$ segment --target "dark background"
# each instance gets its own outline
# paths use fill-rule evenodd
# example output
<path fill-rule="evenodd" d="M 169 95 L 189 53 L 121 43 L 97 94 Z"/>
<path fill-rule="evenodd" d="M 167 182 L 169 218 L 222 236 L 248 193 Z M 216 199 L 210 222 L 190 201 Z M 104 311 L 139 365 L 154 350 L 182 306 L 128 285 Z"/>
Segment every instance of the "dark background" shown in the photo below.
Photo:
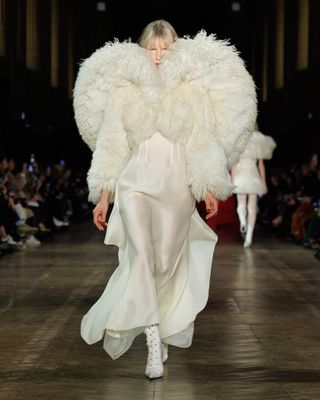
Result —
<path fill-rule="evenodd" d="M 261 131 L 274 137 L 278 146 L 271 163 L 280 164 L 304 161 L 319 149 L 320 59 L 320 0 L 240 0 L 236 2 L 227 0 L 198 1 L 187 5 L 181 1 L 169 1 L 151 2 L 147 5 L 137 2 L 118 2 L 104 1 L 106 11 L 97 11 L 97 0 L 0 0 L 0 13 L 1 33 L 4 44 L 4 51 L 0 58 L 0 112 L 1 156 L 14 157 L 19 160 L 27 160 L 33 152 L 39 162 L 55 162 L 64 158 L 70 166 L 87 169 L 92 155 L 80 138 L 74 120 L 72 106 L 72 89 L 80 61 L 87 57 L 106 42 L 115 38 L 136 40 L 147 23 L 160 18 L 167 19 L 176 29 L 179 36 L 195 34 L 203 28 L 209 33 L 215 33 L 219 39 L 228 39 L 237 47 L 256 83 L 258 98 L 258 121 Z M 299 16 L 303 4 L 307 4 L 309 15 L 307 23 L 308 43 L 308 66 L 300 71 L 296 66 L 298 48 Z M 54 23 L 58 31 L 57 53 L 58 84 L 55 88 L 51 83 L 52 6 L 57 6 L 57 17 Z M 277 30 L 284 28 L 283 64 L 284 78 L 282 88 L 275 87 L 275 73 L 277 62 Z M 26 62 L 28 50 L 27 33 L 32 28 L 35 44 L 33 50 L 37 53 L 38 61 L 36 68 L 28 68 Z M 283 10 L 283 19 L 277 17 Z M 240 10 L 232 11 L 236 5 Z"/>

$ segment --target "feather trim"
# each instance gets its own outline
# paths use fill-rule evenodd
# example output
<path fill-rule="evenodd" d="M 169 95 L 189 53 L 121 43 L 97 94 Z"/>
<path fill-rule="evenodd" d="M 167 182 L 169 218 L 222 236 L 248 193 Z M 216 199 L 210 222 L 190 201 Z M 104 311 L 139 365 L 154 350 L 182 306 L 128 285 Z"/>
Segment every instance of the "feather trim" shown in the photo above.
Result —
<path fill-rule="evenodd" d="M 254 131 L 246 147 L 244 152 L 242 153 L 241 158 L 263 159 L 267 160 L 271 159 L 274 151 L 277 146 L 276 142 L 274 140 L 271 136 L 265 135 L 258 131 Z"/>

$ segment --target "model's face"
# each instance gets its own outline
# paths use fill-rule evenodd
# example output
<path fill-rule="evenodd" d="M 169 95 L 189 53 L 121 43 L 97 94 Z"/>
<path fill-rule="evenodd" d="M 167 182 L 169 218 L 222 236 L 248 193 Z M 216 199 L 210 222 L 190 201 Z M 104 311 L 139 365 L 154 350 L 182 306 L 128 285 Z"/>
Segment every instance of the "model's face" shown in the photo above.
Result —
<path fill-rule="evenodd" d="M 156 38 L 152 41 L 151 41 L 147 49 L 155 65 L 159 65 L 169 46 L 169 44 L 161 39 L 157 38 Z"/>

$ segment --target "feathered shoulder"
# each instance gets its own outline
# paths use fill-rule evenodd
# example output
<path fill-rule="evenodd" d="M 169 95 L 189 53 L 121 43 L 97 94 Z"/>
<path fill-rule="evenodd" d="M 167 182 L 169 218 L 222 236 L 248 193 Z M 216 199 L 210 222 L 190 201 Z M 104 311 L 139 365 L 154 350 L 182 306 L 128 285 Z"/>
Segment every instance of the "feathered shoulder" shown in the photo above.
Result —
<path fill-rule="evenodd" d="M 274 151 L 277 145 L 273 138 L 258 131 L 254 131 L 252 135 L 249 140 L 244 152 L 241 157 L 245 158 L 262 159 L 267 160 L 271 159 Z"/>
<path fill-rule="evenodd" d="M 186 37 L 180 38 L 169 48 L 158 69 L 152 62 L 145 49 L 134 43 L 117 41 L 107 43 L 82 62 L 75 83 L 73 100 L 75 119 L 83 139 L 93 151 L 107 100 L 118 88 L 136 85 L 151 103 L 158 101 L 181 83 L 189 83 L 202 89 L 209 99 L 212 109 L 213 120 L 212 131 L 224 146 L 230 168 L 237 161 L 252 131 L 256 118 L 256 93 L 253 81 L 236 49 L 228 41 L 218 40 L 214 34 L 208 35 L 205 31 L 201 31 L 194 38 Z"/>
<path fill-rule="evenodd" d="M 134 84 L 139 85 L 137 86 L 154 84 L 155 75 L 151 65 L 151 61 L 146 56 L 146 51 L 135 43 L 127 42 L 120 42 L 116 40 L 113 42 L 108 42 L 102 47 L 97 50 L 90 56 L 81 62 L 73 91 L 73 104 L 75 120 L 82 138 L 93 151 L 94 151 L 99 128 L 103 117 L 103 113 L 108 99 L 116 89 Z"/>
<path fill-rule="evenodd" d="M 168 67 L 168 73 L 171 69 L 170 77 L 166 74 L 174 86 L 174 80 L 183 79 L 204 88 L 208 92 L 210 99 L 215 122 L 213 127 L 214 133 L 220 140 L 224 146 L 228 162 L 230 168 L 237 162 L 253 130 L 257 115 L 257 109 L 256 88 L 253 80 L 237 50 L 228 40 L 218 40 L 214 34 L 207 35 L 202 29 L 193 39 L 187 37 L 180 39 L 172 46 L 172 50 L 164 62 L 163 69 L 166 70 L 166 63 L 170 64 L 170 59 L 175 60 L 174 64 L 176 73 L 172 73 L 173 68 Z"/>

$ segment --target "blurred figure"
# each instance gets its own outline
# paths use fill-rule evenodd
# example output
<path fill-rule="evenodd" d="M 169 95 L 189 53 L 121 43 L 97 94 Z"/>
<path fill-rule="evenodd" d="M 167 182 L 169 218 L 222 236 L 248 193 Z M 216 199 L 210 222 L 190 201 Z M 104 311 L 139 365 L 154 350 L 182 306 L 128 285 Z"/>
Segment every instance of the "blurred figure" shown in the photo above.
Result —
<path fill-rule="evenodd" d="M 258 125 L 249 140 L 245 150 L 242 154 L 238 163 L 232 168 L 231 173 L 232 181 L 235 187 L 235 192 L 237 195 L 237 211 L 240 223 L 240 233 L 245 236 L 244 247 L 250 247 L 252 244 L 252 240 L 257 214 L 257 202 L 258 196 L 262 196 L 267 193 L 267 189 L 264 159 L 271 159 L 273 152 L 276 147 L 275 141 L 269 136 L 267 136 L 258 131 Z"/>

